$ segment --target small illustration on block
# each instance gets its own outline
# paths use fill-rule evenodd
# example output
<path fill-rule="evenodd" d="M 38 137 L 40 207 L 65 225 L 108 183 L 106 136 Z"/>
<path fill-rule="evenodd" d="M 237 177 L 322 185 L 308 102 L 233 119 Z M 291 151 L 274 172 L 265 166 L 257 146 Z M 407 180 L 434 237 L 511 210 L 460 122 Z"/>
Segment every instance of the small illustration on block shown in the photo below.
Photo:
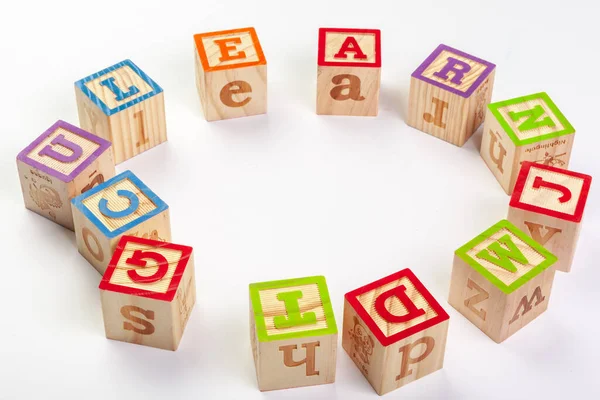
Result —
<path fill-rule="evenodd" d="M 192 247 L 129 236 L 122 236 L 99 286 L 105 327 L 106 338 L 169 350 L 176 350 L 179 344 L 196 298 L 195 277 Z"/>
<path fill-rule="evenodd" d="M 489 62 L 445 45 L 441 44 L 434 51 L 411 75 L 408 116 L 407 124 L 417 129 L 458 146 L 463 146 L 485 119 L 485 108 L 490 102 L 493 88 L 496 66 Z"/>
<path fill-rule="evenodd" d="M 267 63 L 255 29 L 251 28 L 246 28 L 198 34 L 194 35 L 196 83 L 204 115 L 207 121 L 211 121 L 263 114 L 267 112 Z"/>
<path fill-rule="evenodd" d="M 263 391 L 332 383 L 335 379 L 336 366 L 337 328 L 324 276 L 310 277 L 250 284 L 250 315 L 251 325 L 250 330 L 252 347 L 259 389 Z"/>
<path fill-rule="evenodd" d="M 523 162 L 510 203 L 508 215 L 508 220 L 558 257 L 555 269 L 565 272 L 570 272 L 582 222 L 585 207 L 592 180 L 591 176 L 546 165 L 528 162 Z"/>
<path fill-rule="evenodd" d="M 502 220 L 457 250 L 455 254 L 450 287 L 449 303 L 498 344 L 503 341 L 544 312 L 547 308 L 555 272 L 555 263 L 558 258 L 507 220 Z"/>
<path fill-rule="evenodd" d="M 531 95 L 489 104 L 485 121 L 480 152 L 481 156 L 507 194 L 512 194 L 522 162 L 529 161 L 555 167 L 568 168 L 575 134 L 575 130 L 546 93 L 539 93 Z"/>
<path fill-rule="evenodd" d="M 115 171 L 110 142 L 74 126 L 60 119 L 17 155 L 17 165 L 25 207 L 69 229 L 74 230 L 73 219 L 70 200 L 94 186 L 98 181 L 111 178 L 115 175 Z"/>
<path fill-rule="evenodd" d="M 442 368 L 444 359 L 449 316 L 412 272 L 409 268 L 398 272 L 345 294 L 342 346 L 378 394 L 382 395 L 423 377 Z"/>
<path fill-rule="evenodd" d="M 381 64 L 381 31 L 374 29 L 357 29 L 319 28 L 317 83 L 317 114 L 324 115 L 369 116 L 376 116 L 378 112 Z"/>
<path fill-rule="evenodd" d="M 115 164 L 118 164 L 166 141 L 167 139 L 163 89 L 130 60 L 125 60 L 80 80 L 75 83 L 75 89 L 80 125 L 85 129 L 112 142 Z"/>
<path fill-rule="evenodd" d="M 100 274 L 104 274 L 119 239 L 125 235 L 131 236 L 135 235 L 141 238 L 155 237 L 167 242 L 171 240 L 170 218 L 168 206 L 138 178 L 130 171 L 126 171 L 72 199 L 72 210 L 77 244 L 79 252 L 97 269 Z"/>

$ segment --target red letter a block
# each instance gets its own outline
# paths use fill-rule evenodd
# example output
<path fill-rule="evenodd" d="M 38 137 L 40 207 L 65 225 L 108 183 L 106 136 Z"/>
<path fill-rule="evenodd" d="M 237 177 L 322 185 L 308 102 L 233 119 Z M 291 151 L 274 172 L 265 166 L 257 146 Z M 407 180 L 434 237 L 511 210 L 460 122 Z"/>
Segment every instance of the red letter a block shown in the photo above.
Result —
<path fill-rule="evenodd" d="M 396 273 L 350 292 L 345 295 L 343 333 L 342 345 L 378 394 L 382 395 L 442 368 L 444 358 L 449 316 L 410 270 L 405 269 Z"/>

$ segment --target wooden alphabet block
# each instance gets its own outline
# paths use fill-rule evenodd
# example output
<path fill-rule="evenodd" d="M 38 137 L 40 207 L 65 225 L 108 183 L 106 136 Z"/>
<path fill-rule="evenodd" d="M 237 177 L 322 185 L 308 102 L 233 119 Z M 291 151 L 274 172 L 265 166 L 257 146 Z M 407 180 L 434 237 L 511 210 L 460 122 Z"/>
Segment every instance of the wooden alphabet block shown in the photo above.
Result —
<path fill-rule="evenodd" d="M 545 92 L 531 95 L 489 104 L 485 121 L 480 152 L 481 156 L 507 194 L 512 194 L 520 168 L 520 164 L 525 161 L 530 161 L 563 168 L 567 168 L 575 135 L 575 130 Z"/>
<path fill-rule="evenodd" d="M 378 112 L 381 64 L 381 30 L 366 29 L 319 28 L 317 85 L 317 115 L 376 116 Z"/>
<path fill-rule="evenodd" d="M 495 73 L 495 65 L 491 63 L 445 45 L 440 44 L 435 50 L 412 74 L 411 78 L 407 124 L 417 129 L 458 146 L 462 146 L 467 141 L 483 122 L 485 115 L 485 107 L 490 102 L 493 88 Z"/>
<path fill-rule="evenodd" d="M 450 286 L 449 303 L 475 325 L 492 339 L 498 343 L 503 341 L 533 320 L 547 309 L 555 271 L 554 264 L 557 258 L 507 220 L 502 220 L 457 250 L 455 254 Z"/>
<path fill-rule="evenodd" d="M 171 238 L 170 219 L 168 206 L 130 171 L 126 171 L 72 199 L 72 207 L 77 246 L 80 253 L 103 275 L 120 238 L 125 235 L 154 239 L 160 241 L 169 242 Z"/>
<path fill-rule="evenodd" d="M 267 62 L 256 33 L 255 28 L 246 28 L 198 34 L 194 35 L 195 47 L 195 58 L 196 84 L 205 118 L 210 121 L 249 116 L 267 113 Z"/>
<path fill-rule="evenodd" d="M 449 316 L 423 285 L 408 268 L 345 294 L 342 346 L 378 394 L 382 395 L 423 377 L 442 368 L 444 359 Z"/>
<path fill-rule="evenodd" d="M 193 257 L 193 248 L 186 246 L 129 236 L 122 236 L 99 286 L 105 327 L 106 338 L 169 350 L 176 350 L 179 344 L 196 298 L 195 277 Z"/>
<path fill-rule="evenodd" d="M 324 276 L 301 278 L 250 284 L 250 330 L 252 347 L 259 389 L 263 391 L 332 383 L 335 381 L 337 341 L 337 328 Z"/>
<path fill-rule="evenodd" d="M 126 60 L 75 82 L 75 89 L 80 125 L 85 129 L 112 142 L 115 164 L 120 163 L 162 143 L 167 140 L 163 89 L 130 60 Z"/>
<path fill-rule="evenodd" d="M 557 270 L 565 272 L 570 272 L 580 230 L 584 211 L 592 178 L 591 176 L 578 173 L 546 165 L 527 162 L 523 162 L 510 203 L 508 215 L 508 220 L 528 234 L 536 241 L 557 256 L 558 260 L 555 265 Z"/>
<path fill-rule="evenodd" d="M 71 199 L 114 176 L 115 171 L 110 142 L 63 121 L 59 120 L 17 155 L 17 165 L 25 206 L 29 209 L 71 230 L 74 229 Z"/>

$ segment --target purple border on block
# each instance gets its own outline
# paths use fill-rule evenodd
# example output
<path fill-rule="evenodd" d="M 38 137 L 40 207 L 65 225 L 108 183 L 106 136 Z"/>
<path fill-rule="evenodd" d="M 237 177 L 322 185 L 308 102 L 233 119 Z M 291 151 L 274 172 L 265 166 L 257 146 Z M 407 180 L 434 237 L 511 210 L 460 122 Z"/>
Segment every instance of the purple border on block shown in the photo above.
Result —
<path fill-rule="evenodd" d="M 111 146 L 111 142 L 90 133 L 64 121 L 59 120 L 35 140 L 18 154 L 17 159 L 54 177 L 64 182 L 70 182 L 106 150 Z M 28 157 L 29 153 L 45 139 L 59 128 L 62 128 L 72 133 L 82 137 L 99 145 L 99 148 L 85 160 L 67 176 L 55 170 Z"/>
<path fill-rule="evenodd" d="M 496 66 L 495 64 L 486 61 L 443 44 L 440 44 L 429 56 L 411 75 L 413 77 L 424 81 L 445 90 L 461 96 L 467 98 L 471 95 L 482 82 L 486 79 Z M 422 75 L 425 70 L 438 56 L 444 49 L 459 56 L 461 56 L 482 64 L 486 66 L 486 68 L 478 78 L 469 88 L 466 92 L 461 91 L 429 78 L 425 77 Z"/>

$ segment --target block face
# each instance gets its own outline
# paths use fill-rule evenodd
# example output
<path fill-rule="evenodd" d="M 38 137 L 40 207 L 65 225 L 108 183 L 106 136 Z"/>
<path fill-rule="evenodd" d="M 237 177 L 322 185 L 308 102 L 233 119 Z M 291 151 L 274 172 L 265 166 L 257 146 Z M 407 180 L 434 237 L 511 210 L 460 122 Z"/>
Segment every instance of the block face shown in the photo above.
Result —
<path fill-rule="evenodd" d="M 333 383 L 335 379 L 335 366 L 337 343 L 337 328 L 325 280 L 322 276 L 250 284 L 250 307 L 251 339 L 259 389 L 263 391 L 321 384 Z"/>
<path fill-rule="evenodd" d="M 418 79 L 460 96 L 467 98 L 482 84 L 495 68 L 495 65 L 491 63 L 443 44 L 440 44 L 428 58 L 415 70 L 411 76 Z"/>
<path fill-rule="evenodd" d="M 110 116 L 163 92 L 162 88 L 130 60 L 125 60 L 80 80 L 75 83 L 76 87 L 80 89 L 89 99 L 103 111 L 105 115 Z"/>
<path fill-rule="evenodd" d="M 352 29 L 330 28 L 319 28 L 318 66 L 347 67 L 373 67 L 377 68 L 381 67 L 381 34 L 380 30 L 374 29 Z"/>
<path fill-rule="evenodd" d="M 510 206 L 574 222 L 580 222 L 583 216 L 584 210 L 592 180 L 591 176 L 549 166 L 524 161 L 519 175 L 516 186 L 510 201 Z"/>
<path fill-rule="evenodd" d="M 521 146 L 559 137 L 566 135 L 573 134 L 575 130 L 547 94 L 543 92 L 526 96 L 495 103 L 489 104 L 489 109 L 500 124 L 506 133 L 517 146 Z"/>
<path fill-rule="evenodd" d="M 457 250 L 455 254 L 504 293 L 510 294 L 544 271 L 556 262 L 556 257 L 517 228 L 507 220 L 502 220 Z"/>
<path fill-rule="evenodd" d="M 266 65 L 266 60 L 254 27 L 204 33 L 194 35 L 195 47 L 201 62 L 202 68 L 205 72 L 261 65 Z"/>
<path fill-rule="evenodd" d="M 449 318 L 447 314 L 439 304 L 410 270 L 406 269 L 360 288 L 346 294 L 346 298 L 351 305 L 365 322 L 370 330 L 381 343 L 386 346 L 403 339 L 419 331 L 424 330 Z"/>

